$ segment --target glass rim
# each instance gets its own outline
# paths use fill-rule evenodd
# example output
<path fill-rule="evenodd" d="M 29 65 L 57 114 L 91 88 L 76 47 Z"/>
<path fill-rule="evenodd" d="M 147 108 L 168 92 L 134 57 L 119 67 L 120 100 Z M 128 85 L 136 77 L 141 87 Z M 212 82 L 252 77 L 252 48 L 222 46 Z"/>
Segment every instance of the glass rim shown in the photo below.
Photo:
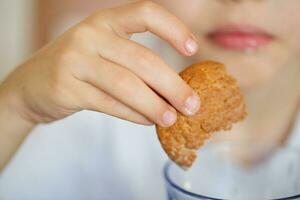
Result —
<path fill-rule="evenodd" d="M 211 197 L 199 194 L 197 194 L 193 192 L 187 190 L 180 186 L 171 180 L 169 173 L 168 174 L 170 166 L 172 165 L 176 165 L 170 160 L 168 160 L 164 165 L 163 171 L 164 177 L 166 182 L 172 186 L 174 188 L 180 192 L 186 195 L 197 198 L 201 199 L 212 200 L 230 200 L 228 199 L 223 199 Z M 269 200 L 292 200 L 298 198 L 300 198 L 300 194 L 296 195 L 295 195 L 287 197 L 271 199 Z"/>

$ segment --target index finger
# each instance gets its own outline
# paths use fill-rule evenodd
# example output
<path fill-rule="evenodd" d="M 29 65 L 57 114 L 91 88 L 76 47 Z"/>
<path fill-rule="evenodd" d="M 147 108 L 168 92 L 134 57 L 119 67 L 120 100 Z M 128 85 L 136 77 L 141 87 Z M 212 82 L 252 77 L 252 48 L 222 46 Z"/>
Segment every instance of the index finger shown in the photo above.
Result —
<path fill-rule="evenodd" d="M 161 6 L 151 1 L 144 1 L 130 4 L 112 9 L 118 15 L 112 14 L 107 16 L 109 26 L 118 34 L 123 37 L 130 37 L 130 35 L 134 33 L 150 31 L 170 44 L 181 53 L 187 56 L 190 56 L 196 53 L 198 49 L 198 45 L 194 36 L 190 30 L 174 15 Z M 97 20 L 97 13 L 94 19 Z M 100 11 L 99 16 L 103 15 Z"/>

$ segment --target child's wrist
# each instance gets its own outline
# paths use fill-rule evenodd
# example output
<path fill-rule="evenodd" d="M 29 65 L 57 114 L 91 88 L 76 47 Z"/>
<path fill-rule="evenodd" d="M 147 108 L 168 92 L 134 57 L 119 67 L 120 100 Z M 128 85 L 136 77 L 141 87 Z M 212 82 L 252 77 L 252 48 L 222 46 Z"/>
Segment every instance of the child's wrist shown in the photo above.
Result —
<path fill-rule="evenodd" d="M 19 131 L 17 132 L 21 132 L 26 133 L 30 131 L 36 124 L 36 123 L 26 117 L 25 107 L 21 99 L 18 95 L 11 91 L 8 91 L 8 89 L 4 88 L 6 86 L 0 85 L 0 122 L 1 126 L 6 127 L 5 129 L 10 130 L 12 133 L 14 129 Z"/>

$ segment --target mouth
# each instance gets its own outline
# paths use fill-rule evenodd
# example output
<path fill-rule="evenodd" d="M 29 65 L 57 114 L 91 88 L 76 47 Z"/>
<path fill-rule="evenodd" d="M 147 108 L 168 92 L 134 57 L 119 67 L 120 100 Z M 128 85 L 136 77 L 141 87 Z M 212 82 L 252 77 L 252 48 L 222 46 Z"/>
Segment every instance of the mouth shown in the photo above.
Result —
<path fill-rule="evenodd" d="M 207 34 L 207 39 L 214 44 L 225 49 L 235 50 L 239 50 L 256 49 L 267 45 L 273 41 L 275 37 L 265 31 L 257 27 L 249 25 L 245 25 L 227 24 L 229 25 L 222 26 L 211 32 Z"/>

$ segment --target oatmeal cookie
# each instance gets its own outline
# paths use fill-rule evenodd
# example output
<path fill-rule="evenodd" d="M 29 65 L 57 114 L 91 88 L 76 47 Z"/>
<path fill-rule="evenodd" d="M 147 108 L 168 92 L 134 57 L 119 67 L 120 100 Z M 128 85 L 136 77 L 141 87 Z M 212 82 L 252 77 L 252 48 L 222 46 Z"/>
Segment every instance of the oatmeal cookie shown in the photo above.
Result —
<path fill-rule="evenodd" d="M 212 133 L 222 130 L 231 130 L 232 124 L 240 121 L 245 118 L 246 112 L 244 99 L 235 79 L 227 73 L 223 64 L 212 61 L 206 61 L 198 64 L 194 64 L 188 67 L 180 73 L 181 78 L 188 83 L 200 97 L 201 101 L 201 106 L 199 111 L 193 116 L 186 116 L 178 112 L 177 116 L 177 120 L 175 124 L 167 128 L 156 126 L 158 136 L 163 148 L 168 155 L 170 159 L 183 168 L 187 168 L 191 166 L 196 157 L 196 151 L 204 144 L 205 140 L 209 138 Z"/>

